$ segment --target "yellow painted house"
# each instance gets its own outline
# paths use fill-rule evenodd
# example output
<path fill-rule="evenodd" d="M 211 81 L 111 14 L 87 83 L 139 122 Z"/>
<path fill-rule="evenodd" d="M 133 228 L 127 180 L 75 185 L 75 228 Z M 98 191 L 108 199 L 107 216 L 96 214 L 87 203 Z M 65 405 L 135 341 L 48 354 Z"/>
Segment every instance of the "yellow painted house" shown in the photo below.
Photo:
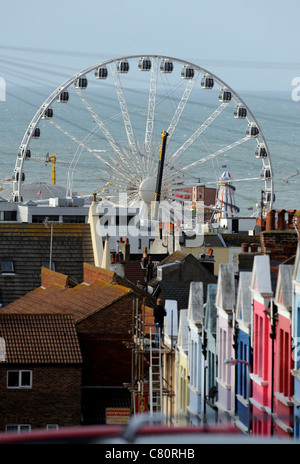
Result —
<path fill-rule="evenodd" d="M 189 381 L 188 354 L 188 322 L 187 317 L 188 309 L 182 309 L 179 313 L 179 323 L 177 344 L 175 354 L 175 420 L 178 425 L 185 425 L 189 423 L 188 404 L 189 406 L 189 387 L 188 389 Z"/>

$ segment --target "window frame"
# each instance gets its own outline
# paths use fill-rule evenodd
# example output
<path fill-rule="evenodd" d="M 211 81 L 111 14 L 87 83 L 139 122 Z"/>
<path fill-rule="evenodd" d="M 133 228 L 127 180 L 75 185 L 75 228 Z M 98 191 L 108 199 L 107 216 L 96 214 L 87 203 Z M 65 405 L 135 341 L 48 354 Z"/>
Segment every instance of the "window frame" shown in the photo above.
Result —
<path fill-rule="evenodd" d="M 7 371 L 7 389 L 32 389 L 33 381 L 32 383 L 33 378 L 33 374 L 32 370 L 28 369 L 13 370 L 11 369 Z M 18 385 L 9 385 L 9 374 L 12 373 L 18 373 Z M 25 385 L 22 384 L 22 377 L 23 373 L 30 373 L 30 383 Z"/>
<path fill-rule="evenodd" d="M 11 275 L 15 274 L 14 263 L 13 259 L 11 258 L 5 257 L 7 258 L 2 258 L 0 263 L 1 265 L 1 274 L 4 275 Z M 8 265 L 9 265 L 9 270 L 4 267 Z"/>
<path fill-rule="evenodd" d="M 31 430 L 31 425 L 29 424 L 17 424 L 11 423 L 13 424 L 6 424 L 5 429 L 6 433 L 17 433 L 30 432 Z M 12 428 L 14 428 L 14 430 L 9 430 L 10 426 Z"/>

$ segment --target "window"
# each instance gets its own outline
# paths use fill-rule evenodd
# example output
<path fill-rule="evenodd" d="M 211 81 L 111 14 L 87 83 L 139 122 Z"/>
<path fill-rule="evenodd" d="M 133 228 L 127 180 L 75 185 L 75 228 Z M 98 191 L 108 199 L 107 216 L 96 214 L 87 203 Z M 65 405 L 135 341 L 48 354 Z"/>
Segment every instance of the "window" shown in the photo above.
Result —
<path fill-rule="evenodd" d="M 36 223 L 51 222 L 51 221 L 55 222 L 59 222 L 59 216 L 55 215 L 50 216 L 42 215 L 33 215 L 32 218 L 32 223 Z"/>
<path fill-rule="evenodd" d="M 57 430 L 59 428 L 58 424 L 47 424 L 46 429 L 49 430 Z"/>
<path fill-rule="evenodd" d="M 8 371 L 7 374 L 7 388 L 32 388 L 32 371 L 28 370 L 16 370 L 14 371 Z"/>
<path fill-rule="evenodd" d="M 77 216 L 73 215 L 75 216 L 63 216 L 63 223 L 85 223 L 85 216 L 81 215 Z"/>
<path fill-rule="evenodd" d="M 1 273 L 4 274 L 10 274 L 14 273 L 14 264 L 12 259 L 10 258 L 3 258 L 1 261 Z"/>
<path fill-rule="evenodd" d="M 16 221 L 17 219 L 17 211 L 4 211 L 4 221 Z"/>
<path fill-rule="evenodd" d="M 28 424 L 7 424 L 6 427 L 6 432 L 9 433 L 20 433 L 26 431 L 31 431 L 31 426 Z"/>

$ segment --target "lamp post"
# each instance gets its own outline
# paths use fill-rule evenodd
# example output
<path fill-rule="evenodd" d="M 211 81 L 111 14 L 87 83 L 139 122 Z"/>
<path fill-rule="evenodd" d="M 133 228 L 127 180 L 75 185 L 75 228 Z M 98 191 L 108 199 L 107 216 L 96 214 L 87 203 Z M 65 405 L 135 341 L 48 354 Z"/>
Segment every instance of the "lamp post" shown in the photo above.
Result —
<path fill-rule="evenodd" d="M 249 384 L 248 391 L 248 433 L 249 435 L 252 428 L 252 409 L 251 405 L 250 398 L 252 394 L 251 389 L 251 380 L 250 376 L 251 370 L 252 368 L 250 363 L 244 360 L 229 358 L 231 359 L 226 359 L 224 360 L 224 364 L 229 364 L 227 365 L 235 366 L 239 363 L 247 365 L 248 369 L 248 386 Z"/>

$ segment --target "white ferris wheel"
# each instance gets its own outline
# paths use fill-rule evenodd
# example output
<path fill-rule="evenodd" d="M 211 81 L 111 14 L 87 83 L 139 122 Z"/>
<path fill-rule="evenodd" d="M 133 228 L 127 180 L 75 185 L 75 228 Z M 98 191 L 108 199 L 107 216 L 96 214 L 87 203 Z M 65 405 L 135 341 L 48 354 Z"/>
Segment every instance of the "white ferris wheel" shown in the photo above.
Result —
<path fill-rule="evenodd" d="M 51 93 L 37 111 L 27 128 L 20 145 L 14 169 L 12 201 L 22 202 L 22 184 L 33 177 L 38 180 L 49 179 L 49 166 L 54 153 L 57 183 L 65 185 L 70 196 L 73 192 L 97 193 L 117 202 L 121 192 L 126 194 L 129 203 L 141 201 L 148 203 L 154 200 L 160 175 L 160 199 L 191 202 L 190 187 L 201 186 L 216 188 L 220 177 L 225 168 L 230 171 L 232 184 L 236 183 L 238 192 L 245 196 L 247 204 L 259 201 L 263 215 L 272 206 L 275 196 L 273 190 L 273 175 L 270 156 L 266 141 L 257 121 L 249 108 L 234 90 L 219 78 L 202 67 L 178 58 L 154 55 L 138 55 L 112 59 L 100 62 L 72 76 Z M 162 134 L 166 134 L 163 164 L 160 162 Z"/>

